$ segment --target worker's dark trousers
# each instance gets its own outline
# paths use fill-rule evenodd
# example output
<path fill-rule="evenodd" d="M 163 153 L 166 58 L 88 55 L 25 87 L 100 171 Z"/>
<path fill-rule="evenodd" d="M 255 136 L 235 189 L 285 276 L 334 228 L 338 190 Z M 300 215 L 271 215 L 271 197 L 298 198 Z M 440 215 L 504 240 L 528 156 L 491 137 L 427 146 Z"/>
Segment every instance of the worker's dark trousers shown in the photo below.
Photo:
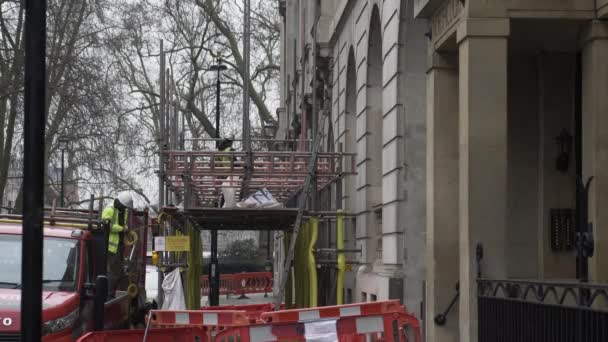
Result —
<path fill-rule="evenodd" d="M 114 253 L 108 252 L 107 274 L 108 280 L 108 294 L 109 298 L 113 297 L 117 286 L 122 276 L 122 264 L 121 257 L 119 253 Z"/>

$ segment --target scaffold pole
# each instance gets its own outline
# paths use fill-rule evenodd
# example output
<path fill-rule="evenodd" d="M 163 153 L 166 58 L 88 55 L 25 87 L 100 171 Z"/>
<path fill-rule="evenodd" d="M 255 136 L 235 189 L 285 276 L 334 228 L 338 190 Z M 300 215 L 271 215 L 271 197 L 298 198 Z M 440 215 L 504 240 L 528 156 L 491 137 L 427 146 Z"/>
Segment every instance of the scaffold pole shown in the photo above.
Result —
<path fill-rule="evenodd" d="M 310 197 L 312 189 L 313 181 L 316 172 L 317 158 L 322 138 L 322 133 L 324 129 L 325 120 L 321 119 L 321 126 L 316 135 L 313 141 L 312 151 L 312 155 L 309 161 L 307 173 L 303 187 L 298 199 L 298 210 L 293 229 L 281 276 L 279 280 L 280 284 L 278 290 L 278 294 L 275 299 L 275 310 L 279 310 L 281 306 L 285 292 L 285 288 L 287 281 L 288 275 L 291 269 L 291 265 L 293 261 L 297 238 L 299 233 L 308 200 Z"/>

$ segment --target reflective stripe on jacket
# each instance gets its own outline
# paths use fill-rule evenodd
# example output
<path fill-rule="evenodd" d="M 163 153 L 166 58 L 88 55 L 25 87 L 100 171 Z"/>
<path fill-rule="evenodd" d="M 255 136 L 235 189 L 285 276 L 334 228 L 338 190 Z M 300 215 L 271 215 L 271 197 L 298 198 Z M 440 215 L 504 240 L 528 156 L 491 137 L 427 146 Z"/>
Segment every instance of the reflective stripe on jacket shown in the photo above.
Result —
<path fill-rule="evenodd" d="M 119 210 L 112 205 L 107 207 L 103 210 L 102 217 L 103 220 L 110 220 L 110 230 L 108 242 L 108 252 L 115 254 L 118 252 L 118 247 L 120 243 L 120 233 L 124 231 L 126 227 L 128 220 L 128 209 L 125 209 L 124 218 L 124 226 L 119 224 Z"/>

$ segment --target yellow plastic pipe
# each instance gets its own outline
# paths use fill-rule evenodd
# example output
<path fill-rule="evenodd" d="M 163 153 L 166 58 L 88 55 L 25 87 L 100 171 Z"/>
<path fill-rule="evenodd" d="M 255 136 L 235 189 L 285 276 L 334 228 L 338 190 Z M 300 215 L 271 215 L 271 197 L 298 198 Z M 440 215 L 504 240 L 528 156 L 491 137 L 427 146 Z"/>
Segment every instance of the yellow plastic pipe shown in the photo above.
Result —
<path fill-rule="evenodd" d="M 312 217 L 310 221 L 311 221 L 310 230 L 310 242 L 308 248 L 308 257 L 309 279 L 310 290 L 309 291 L 309 307 L 317 307 L 318 291 L 318 287 L 316 265 L 315 259 L 313 251 L 318 237 L 318 220 L 316 217 Z"/>
<path fill-rule="evenodd" d="M 344 280 L 345 272 L 346 267 L 345 256 L 343 252 L 338 252 L 337 255 L 338 270 L 337 285 L 337 292 L 336 296 L 337 300 L 337 305 L 343 305 L 344 284 Z M 337 250 L 344 250 L 344 218 L 342 210 L 338 210 L 337 217 Z"/>

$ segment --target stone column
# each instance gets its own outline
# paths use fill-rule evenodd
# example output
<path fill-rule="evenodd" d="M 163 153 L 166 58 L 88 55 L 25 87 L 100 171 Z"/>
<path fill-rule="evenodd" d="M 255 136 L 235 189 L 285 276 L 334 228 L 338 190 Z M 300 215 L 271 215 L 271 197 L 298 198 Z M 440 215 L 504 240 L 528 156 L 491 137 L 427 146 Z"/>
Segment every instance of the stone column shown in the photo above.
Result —
<path fill-rule="evenodd" d="M 507 37 L 509 33 L 509 19 L 473 19 L 464 20 L 459 26 L 457 36 L 459 47 L 459 99 L 460 145 L 459 156 L 460 250 L 460 341 L 477 342 L 478 338 L 476 244 L 481 243 L 484 249 L 483 276 L 490 278 L 506 278 L 505 246 L 507 179 Z"/>
<path fill-rule="evenodd" d="M 590 280 L 603 283 L 608 281 L 608 211 L 606 207 L 608 203 L 608 50 L 608 23 L 596 21 L 590 23 L 583 38 L 582 75 L 583 83 L 582 87 L 583 99 L 582 103 L 583 127 L 583 178 L 593 177 L 589 205 L 589 218 L 592 222 L 595 236 L 595 253 L 590 263 Z"/>
<path fill-rule="evenodd" d="M 540 263 L 539 275 L 541 279 L 572 279 L 576 277 L 576 258 L 574 252 L 555 251 L 551 249 L 550 213 L 551 209 L 564 208 L 576 208 L 576 164 L 572 162 L 569 169 L 566 173 L 556 170 L 556 159 L 560 151 L 556 139 L 565 128 L 570 134 L 574 134 L 574 117 L 573 113 L 575 94 L 575 74 L 576 58 L 574 54 L 562 53 L 545 53 L 538 55 L 539 91 L 539 114 L 540 130 L 538 134 L 540 144 L 539 155 L 539 191 L 538 224 L 540 234 L 537 239 L 538 243 L 538 253 L 527 258 L 532 265 L 538 255 Z M 520 249 L 518 254 L 523 255 L 525 251 Z"/>
<path fill-rule="evenodd" d="M 455 285 L 459 278 L 458 226 L 459 208 L 459 172 L 458 168 L 459 156 L 458 105 L 458 71 L 457 56 L 445 56 L 431 51 L 429 58 L 429 69 L 427 73 L 427 222 L 427 254 L 426 291 L 426 341 L 458 342 L 458 308 L 454 307 L 447 317 L 446 325 L 440 326 L 435 324 L 434 317 L 445 310 L 455 294 Z"/>

